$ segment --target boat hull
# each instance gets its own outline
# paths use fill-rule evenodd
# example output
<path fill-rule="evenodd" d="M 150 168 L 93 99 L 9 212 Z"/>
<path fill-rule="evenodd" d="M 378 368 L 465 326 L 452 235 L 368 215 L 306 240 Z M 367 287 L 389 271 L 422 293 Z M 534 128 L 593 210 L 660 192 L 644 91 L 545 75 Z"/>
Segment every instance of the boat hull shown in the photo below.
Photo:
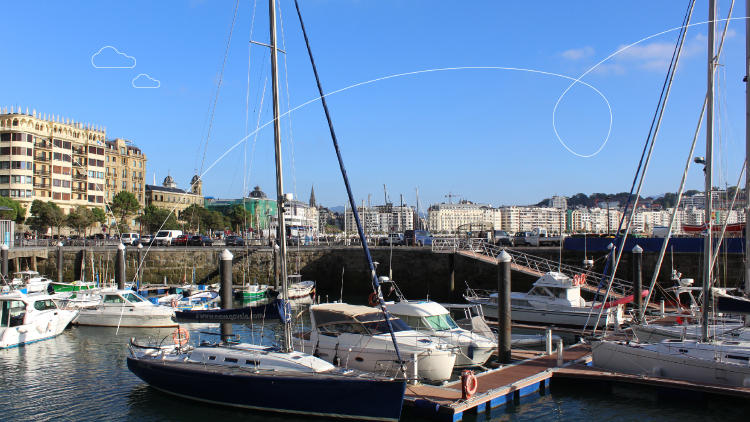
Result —
<path fill-rule="evenodd" d="M 660 353 L 640 347 L 636 347 L 615 342 L 604 341 L 592 343 L 593 366 L 609 370 L 632 374 L 678 379 L 695 382 L 744 387 L 750 386 L 750 367 L 726 363 L 705 359 L 698 359 L 672 354 Z"/>
<path fill-rule="evenodd" d="M 116 327 L 130 327 L 153 328 L 174 327 L 178 324 L 172 319 L 172 315 L 164 314 L 144 314 L 130 313 L 127 308 L 122 312 L 101 312 L 96 309 L 83 309 L 76 319 L 72 322 L 76 325 L 89 326 Z"/>
<path fill-rule="evenodd" d="M 47 315 L 40 316 L 37 320 L 31 323 L 13 327 L 9 327 L 3 328 L 0 332 L 0 349 L 13 348 L 27 344 L 49 339 L 61 334 L 64 330 L 76 316 L 79 311 L 63 310 L 56 310 L 53 312 L 48 312 Z"/>
<path fill-rule="evenodd" d="M 574 327 L 583 327 L 587 325 L 592 328 L 596 321 L 599 310 L 595 309 L 591 312 L 587 309 L 579 311 L 568 311 L 545 309 L 539 309 L 523 307 L 517 307 L 511 306 L 511 315 L 512 321 L 518 322 L 535 323 L 550 325 Z M 489 303 L 482 303 L 483 313 L 489 318 L 495 319 L 498 312 L 497 304 Z M 605 310 L 598 324 L 599 329 L 611 324 L 613 320 L 613 310 Z"/>
<path fill-rule="evenodd" d="M 238 369 L 215 367 L 185 363 L 157 361 L 127 357 L 127 366 L 133 373 L 151 386 L 161 391 L 181 397 L 216 404 L 249 409 L 294 414 L 362 420 L 399 420 L 405 388 L 405 382 L 389 380 L 375 381 L 371 379 L 321 374 L 255 373 Z"/>

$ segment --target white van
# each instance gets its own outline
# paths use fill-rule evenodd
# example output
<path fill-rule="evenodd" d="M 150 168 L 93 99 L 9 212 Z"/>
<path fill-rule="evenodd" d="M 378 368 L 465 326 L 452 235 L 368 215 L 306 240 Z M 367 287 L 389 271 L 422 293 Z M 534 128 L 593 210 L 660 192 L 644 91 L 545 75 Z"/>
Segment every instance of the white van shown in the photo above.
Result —
<path fill-rule="evenodd" d="M 134 246 L 138 244 L 140 239 L 140 235 L 137 233 L 123 233 L 120 238 L 121 242 L 126 245 L 129 245 Z"/>
<path fill-rule="evenodd" d="M 153 244 L 159 246 L 167 246 L 171 245 L 174 239 L 184 233 L 180 230 L 160 230 L 156 235 L 153 241 Z"/>

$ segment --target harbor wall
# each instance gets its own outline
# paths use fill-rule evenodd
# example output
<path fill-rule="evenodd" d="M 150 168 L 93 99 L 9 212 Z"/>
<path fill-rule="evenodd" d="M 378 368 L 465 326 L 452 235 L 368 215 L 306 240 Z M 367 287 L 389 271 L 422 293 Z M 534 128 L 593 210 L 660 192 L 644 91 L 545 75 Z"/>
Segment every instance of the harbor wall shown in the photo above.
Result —
<path fill-rule="evenodd" d="M 377 275 L 391 275 L 407 297 L 418 298 L 429 297 L 436 300 L 459 300 L 466 287 L 494 289 L 497 284 L 497 269 L 495 265 L 459 255 L 447 253 L 434 253 L 428 248 L 414 248 L 400 247 L 392 249 L 375 247 L 371 249 L 373 259 L 378 262 Z M 362 249 L 353 247 L 306 247 L 298 250 L 291 247 L 288 252 L 288 273 L 300 272 L 304 279 L 316 280 L 322 300 L 338 300 L 342 293 L 345 300 L 353 301 L 364 300 L 371 290 L 371 282 Z M 145 256 L 142 282 L 180 284 L 194 280 L 198 284 L 210 284 L 219 282 L 219 255 L 223 248 L 219 247 L 208 248 L 152 248 Z M 236 285 L 248 282 L 274 285 L 274 254 L 270 248 L 229 248 L 233 255 L 233 280 Z M 702 255 L 693 253 L 681 253 L 666 257 L 658 280 L 663 287 L 670 287 L 671 264 L 686 277 L 694 278 L 696 286 L 701 285 Z M 92 265 L 101 280 L 114 279 L 115 248 L 95 248 L 86 251 L 85 280 L 92 280 Z M 735 287 L 741 283 L 744 265 L 741 254 L 728 254 L 719 258 L 717 275 L 722 286 Z M 81 279 L 82 248 L 64 248 L 64 282 Z M 49 248 L 47 259 L 38 260 L 37 267 L 40 273 L 56 279 L 56 248 Z M 559 250 L 555 248 L 515 248 L 554 261 L 560 261 Z M 134 281 L 139 258 L 137 248 L 127 248 L 127 278 Z M 517 272 L 513 272 L 513 291 L 525 291 L 536 278 Z M 624 253 L 617 274 L 618 278 L 629 280 L 632 275 L 631 253 Z M 657 257 L 655 252 L 644 256 L 644 284 L 649 283 Z M 564 251 L 562 258 L 564 264 L 580 266 L 584 258 L 583 252 Z M 602 253 L 589 253 L 588 258 L 594 260 L 596 271 L 602 271 L 606 255 Z M 454 289 L 449 285 L 453 271 Z M 27 263 L 21 259 L 21 269 Z"/>

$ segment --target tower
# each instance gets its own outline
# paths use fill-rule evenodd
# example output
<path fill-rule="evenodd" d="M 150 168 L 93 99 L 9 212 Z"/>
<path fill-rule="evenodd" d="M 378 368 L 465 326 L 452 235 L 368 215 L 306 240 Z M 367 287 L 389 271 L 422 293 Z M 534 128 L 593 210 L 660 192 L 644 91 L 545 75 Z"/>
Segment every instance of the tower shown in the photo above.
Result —
<path fill-rule="evenodd" d="M 309 205 L 312 209 L 313 208 L 317 207 L 315 196 L 314 188 L 314 184 L 311 189 L 311 192 L 309 201 Z"/>
<path fill-rule="evenodd" d="M 196 194 L 194 195 L 202 196 L 202 180 L 197 174 L 192 177 L 191 182 L 191 193 Z"/>

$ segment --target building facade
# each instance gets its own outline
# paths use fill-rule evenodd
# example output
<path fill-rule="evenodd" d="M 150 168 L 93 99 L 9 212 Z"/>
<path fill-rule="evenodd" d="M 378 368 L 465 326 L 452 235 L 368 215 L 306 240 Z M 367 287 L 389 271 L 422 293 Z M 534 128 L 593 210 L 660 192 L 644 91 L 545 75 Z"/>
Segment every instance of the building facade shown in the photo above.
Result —
<path fill-rule="evenodd" d="M 0 114 L 0 195 L 17 200 L 28 209 L 33 200 L 53 201 L 66 213 L 78 206 L 84 206 L 105 208 L 105 146 L 106 134 L 103 128 L 41 113 L 17 110 L 11 107 L 10 111 L 4 108 Z"/>
<path fill-rule="evenodd" d="M 162 185 L 145 185 L 145 199 L 146 205 L 152 205 L 156 207 L 170 210 L 174 210 L 176 217 L 180 219 L 182 211 L 192 205 L 204 206 L 204 199 L 202 195 L 202 182 L 198 176 L 192 176 L 190 191 L 188 191 L 178 188 L 172 177 L 169 174 L 164 180 Z"/>
<path fill-rule="evenodd" d="M 476 204 L 465 201 L 457 204 L 447 204 L 443 203 L 431 206 L 428 210 L 428 222 L 429 230 L 434 233 L 455 233 L 464 227 L 474 224 L 485 224 L 499 230 L 502 224 L 502 214 L 501 210 L 486 204 Z"/>
<path fill-rule="evenodd" d="M 105 142 L 105 161 L 106 165 L 105 176 L 105 197 L 107 202 L 110 202 L 114 196 L 121 191 L 126 191 L 134 194 L 143 208 L 146 204 L 145 185 L 146 166 L 147 158 L 138 147 L 134 146 L 131 141 L 119 138 Z"/>

